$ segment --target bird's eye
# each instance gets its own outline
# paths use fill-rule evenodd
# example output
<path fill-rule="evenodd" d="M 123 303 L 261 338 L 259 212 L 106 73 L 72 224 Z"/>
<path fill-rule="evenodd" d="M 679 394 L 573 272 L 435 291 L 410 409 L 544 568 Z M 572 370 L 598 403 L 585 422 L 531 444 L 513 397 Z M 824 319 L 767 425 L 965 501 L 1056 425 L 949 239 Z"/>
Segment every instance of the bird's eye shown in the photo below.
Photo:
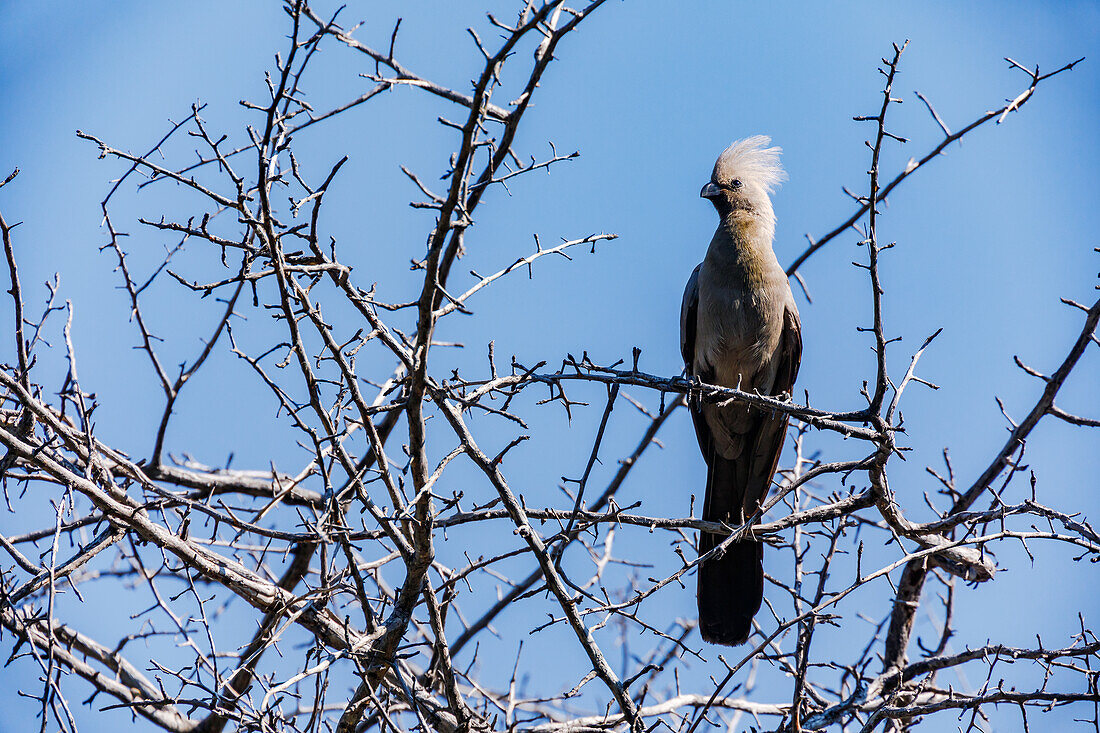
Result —
<path fill-rule="evenodd" d="M 739 179 L 733 179 L 730 183 L 730 187 L 733 191 L 741 188 L 743 184 Z"/>

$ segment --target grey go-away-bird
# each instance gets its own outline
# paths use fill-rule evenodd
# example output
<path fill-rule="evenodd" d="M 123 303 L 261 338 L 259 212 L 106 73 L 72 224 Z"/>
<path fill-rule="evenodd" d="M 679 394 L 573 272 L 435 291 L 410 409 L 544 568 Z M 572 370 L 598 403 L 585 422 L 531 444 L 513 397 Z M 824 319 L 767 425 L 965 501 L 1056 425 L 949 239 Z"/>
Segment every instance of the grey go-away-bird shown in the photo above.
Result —
<path fill-rule="evenodd" d="M 710 180 L 699 194 L 713 204 L 721 219 L 702 263 L 693 271 L 685 290 L 681 314 L 681 349 L 688 374 L 707 384 L 727 386 L 767 395 L 791 394 L 802 356 L 799 314 L 787 278 L 772 249 L 776 221 L 769 195 L 785 174 L 779 162 L 780 148 L 768 147 L 769 137 L 755 136 L 734 143 L 716 160 Z M 788 423 L 787 415 L 736 403 L 721 407 L 691 400 L 691 412 L 700 447 L 708 468 L 702 519 L 736 526 L 753 517 L 768 493 L 782 448 Z M 728 546 L 723 555 L 705 560 L 698 571 L 698 612 L 703 640 L 732 646 L 746 642 L 763 598 L 762 542 L 745 538 Z M 724 536 L 703 532 L 698 540 L 700 555 L 720 545 Z"/>

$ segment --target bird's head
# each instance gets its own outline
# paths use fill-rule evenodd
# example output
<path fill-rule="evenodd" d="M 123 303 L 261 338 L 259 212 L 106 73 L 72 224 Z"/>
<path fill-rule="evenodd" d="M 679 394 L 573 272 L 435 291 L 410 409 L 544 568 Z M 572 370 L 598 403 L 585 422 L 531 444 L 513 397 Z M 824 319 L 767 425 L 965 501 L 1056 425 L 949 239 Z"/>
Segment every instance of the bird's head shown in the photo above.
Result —
<path fill-rule="evenodd" d="M 787 177 L 779 161 L 781 149 L 777 147 L 767 147 L 771 141 L 767 136 L 757 135 L 732 143 L 719 157 L 715 163 L 710 181 L 701 189 L 700 196 L 711 201 L 724 221 L 750 234 L 764 235 L 770 240 L 774 233 L 775 219 L 769 194 Z"/>

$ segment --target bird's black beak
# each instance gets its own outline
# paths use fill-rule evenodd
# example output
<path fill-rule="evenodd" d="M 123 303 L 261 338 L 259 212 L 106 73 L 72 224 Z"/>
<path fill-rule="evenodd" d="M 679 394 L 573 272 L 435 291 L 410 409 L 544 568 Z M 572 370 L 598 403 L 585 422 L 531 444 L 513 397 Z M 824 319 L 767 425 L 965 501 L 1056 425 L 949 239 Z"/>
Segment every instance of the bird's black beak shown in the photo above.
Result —
<path fill-rule="evenodd" d="M 710 199 L 720 196 L 721 190 L 714 182 L 709 182 L 704 185 L 700 192 L 700 197 Z"/>

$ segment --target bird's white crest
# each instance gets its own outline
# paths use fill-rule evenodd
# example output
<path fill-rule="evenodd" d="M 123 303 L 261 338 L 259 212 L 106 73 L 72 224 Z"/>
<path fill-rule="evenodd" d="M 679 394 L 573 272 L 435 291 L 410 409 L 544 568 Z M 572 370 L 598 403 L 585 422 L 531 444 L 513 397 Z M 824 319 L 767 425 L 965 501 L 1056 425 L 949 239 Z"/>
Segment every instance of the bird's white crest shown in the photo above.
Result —
<path fill-rule="evenodd" d="M 767 147 L 772 140 L 767 136 L 755 135 L 732 143 L 717 159 L 714 169 L 714 180 L 727 181 L 732 178 L 737 178 L 748 184 L 754 183 L 770 194 L 776 186 L 787 178 L 779 160 L 781 147 Z"/>

